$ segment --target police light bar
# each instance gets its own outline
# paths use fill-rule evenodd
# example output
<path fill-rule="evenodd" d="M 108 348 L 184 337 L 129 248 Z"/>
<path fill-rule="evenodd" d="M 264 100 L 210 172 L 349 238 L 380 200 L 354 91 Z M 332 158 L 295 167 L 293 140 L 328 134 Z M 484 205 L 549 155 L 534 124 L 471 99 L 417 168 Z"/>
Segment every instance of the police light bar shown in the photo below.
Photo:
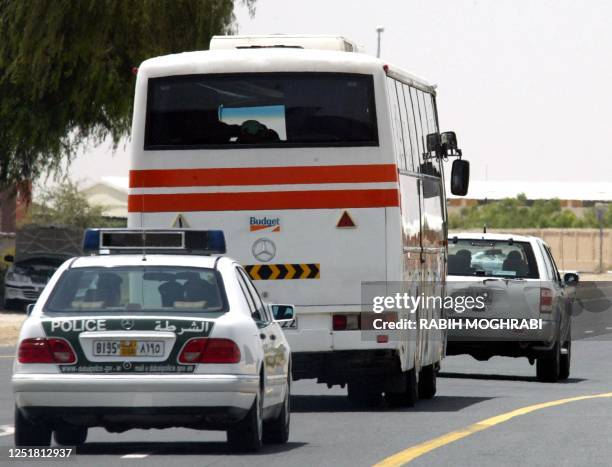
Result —
<path fill-rule="evenodd" d="M 84 234 L 83 251 L 87 254 L 142 252 L 184 254 L 223 254 L 227 251 L 223 232 L 219 230 L 198 230 L 184 229 L 160 230 L 110 229 L 87 229 Z"/>

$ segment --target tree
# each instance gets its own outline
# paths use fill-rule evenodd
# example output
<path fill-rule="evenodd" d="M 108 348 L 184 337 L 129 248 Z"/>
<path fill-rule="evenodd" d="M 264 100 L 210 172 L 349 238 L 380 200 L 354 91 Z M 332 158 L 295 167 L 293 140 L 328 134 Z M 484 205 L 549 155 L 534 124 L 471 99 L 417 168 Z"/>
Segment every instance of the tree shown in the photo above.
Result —
<path fill-rule="evenodd" d="M 34 223 L 44 225 L 57 225 L 74 226 L 83 228 L 94 227 L 125 227 L 125 222 L 103 217 L 104 207 L 90 205 L 83 193 L 79 191 L 77 184 L 68 180 L 52 188 L 41 189 L 35 200 L 29 208 L 28 215 L 24 223 Z"/>
<path fill-rule="evenodd" d="M 0 127 L 0 186 L 26 179 L 33 179 L 45 170 L 58 171 L 65 157 L 70 161 L 79 145 L 87 139 L 97 142 L 110 135 L 116 144 L 122 136 L 129 134 L 134 87 L 133 68 L 149 57 L 185 51 L 206 49 L 213 34 L 232 33 L 234 22 L 234 0 L 0 0 Z M 253 13 L 255 0 L 241 0 Z"/>
<path fill-rule="evenodd" d="M 561 206 L 561 202 L 557 199 L 528 201 L 524 194 L 520 194 L 515 198 L 507 198 L 461 209 L 460 214 L 450 214 L 449 219 L 449 225 L 450 229 L 481 228 L 485 225 L 490 228 L 580 228 L 585 227 L 593 228 L 598 226 L 593 207 L 585 211 L 585 215 L 579 218 L 574 212 Z M 604 226 L 612 227 L 612 204 L 609 204 L 604 219 Z"/>

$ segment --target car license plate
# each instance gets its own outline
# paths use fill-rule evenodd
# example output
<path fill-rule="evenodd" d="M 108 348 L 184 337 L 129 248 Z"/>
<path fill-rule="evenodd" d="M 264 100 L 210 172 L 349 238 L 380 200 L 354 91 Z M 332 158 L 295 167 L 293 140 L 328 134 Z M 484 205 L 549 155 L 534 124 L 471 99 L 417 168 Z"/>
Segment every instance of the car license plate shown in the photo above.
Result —
<path fill-rule="evenodd" d="M 137 357 L 159 357 L 164 355 L 164 342 L 160 341 L 136 340 L 95 340 L 93 343 L 93 356 L 114 356 Z"/>

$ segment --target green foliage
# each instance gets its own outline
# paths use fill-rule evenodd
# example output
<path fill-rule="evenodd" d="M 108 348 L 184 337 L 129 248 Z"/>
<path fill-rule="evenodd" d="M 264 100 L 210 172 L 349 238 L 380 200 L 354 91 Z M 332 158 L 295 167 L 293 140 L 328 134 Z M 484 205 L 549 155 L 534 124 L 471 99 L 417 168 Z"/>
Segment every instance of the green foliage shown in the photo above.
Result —
<path fill-rule="evenodd" d="M 594 208 L 589 208 L 583 217 L 579 217 L 570 210 L 562 207 L 558 199 L 528 201 L 524 194 L 520 194 L 515 198 L 508 198 L 497 201 L 490 201 L 484 204 L 462 208 L 459 214 L 450 214 L 449 219 L 449 229 L 481 228 L 485 225 L 489 228 L 598 228 L 599 224 L 596 217 Z M 612 227 L 612 204 L 608 204 L 604 220 L 604 227 Z"/>
<path fill-rule="evenodd" d="M 116 144 L 121 137 L 129 134 L 135 78 L 130 69 L 150 57 L 185 51 L 207 49 L 211 35 L 232 32 L 234 21 L 234 0 L 0 0 L 0 185 L 26 179 L 33 179 L 45 170 L 59 171 L 64 157 L 71 159 L 79 145 L 87 139 L 97 142 L 110 135 Z M 253 12 L 254 0 L 242 0 Z"/>
<path fill-rule="evenodd" d="M 74 226 L 82 228 L 95 227 L 125 227 L 124 221 L 103 217 L 104 206 L 91 206 L 84 195 L 80 192 L 76 183 L 69 181 L 65 182 L 50 189 L 42 189 L 35 199 L 28 212 L 27 218 L 24 223 L 34 223 L 44 225 L 52 224 L 57 225 Z"/>

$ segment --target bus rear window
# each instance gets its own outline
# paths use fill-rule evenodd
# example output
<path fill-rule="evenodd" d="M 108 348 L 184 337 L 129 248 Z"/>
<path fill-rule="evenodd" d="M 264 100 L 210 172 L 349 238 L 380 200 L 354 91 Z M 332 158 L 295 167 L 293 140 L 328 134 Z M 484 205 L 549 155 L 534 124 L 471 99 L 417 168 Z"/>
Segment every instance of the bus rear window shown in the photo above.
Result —
<path fill-rule="evenodd" d="M 325 73 L 251 73 L 247 74 L 210 74 L 177 76 L 149 79 L 145 144 L 144 150 L 177 149 L 252 146 L 358 146 L 378 144 L 372 75 Z"/>

